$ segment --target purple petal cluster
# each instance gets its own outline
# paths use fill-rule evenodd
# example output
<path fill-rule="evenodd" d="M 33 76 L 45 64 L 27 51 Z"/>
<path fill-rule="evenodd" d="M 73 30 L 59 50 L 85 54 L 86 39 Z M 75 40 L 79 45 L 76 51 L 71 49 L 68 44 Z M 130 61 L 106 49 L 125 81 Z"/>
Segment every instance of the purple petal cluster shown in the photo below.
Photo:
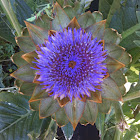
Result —
<path fill-rule="evenodd" d="M 39 45 L 41 51 L 36 51 L 38 54 L 39 59 L 35 59 L 37 60 L 36 64 L 38 68 L 36 68 L 37 72 L 36 74 L 41 76 L 38 79 L 44 87 L 45 88 L 47 92 L 54 93 L 50 96 L 54 96 L 54 98 L 59 97 L 62 99 L 65 97 L 69 97 L 71 101 L 74 98 L 80 98 L 85 95 L 89 96 L 90 98 L 90 91 L 92 91 L 101 90 L 98 87 L 100 86 L 107 71 L 106 65 L 104 62 L 105 58 L 106 60 L 107 53 L 106 55 L 106 50 L 103 50 L 103 44 L 99 43 L 101 42 L 91 36 L 93 35 L 89 33 L 85 33 L 84 30 L 80 29 L 76 30 L 68 29 L 69 30 L 64 29 L 63 31 L 59 32 L 58 32 L 54 35 L 48 37 L 48 41 L 41 45 Z"/>

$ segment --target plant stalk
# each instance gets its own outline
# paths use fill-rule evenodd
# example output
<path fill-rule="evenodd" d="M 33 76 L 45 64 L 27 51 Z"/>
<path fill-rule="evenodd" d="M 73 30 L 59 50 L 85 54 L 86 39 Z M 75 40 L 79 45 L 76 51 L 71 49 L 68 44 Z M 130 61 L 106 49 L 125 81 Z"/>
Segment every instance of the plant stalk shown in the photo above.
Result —
<path fill-rule="evenodd" d="M 140 23 L 139 23 L 135 25 L 123 32 L 122 33 L 122 40 L 123 40 L 127 37 L 132 34 L 136 31 L 140 29 Z"/>
<path fill-rule="evenodd" d="M 123 135 L 123 131 L 124 131 L 127 124 L 125 120 L 122 108 L 120 103 L 116 101 L 115 103 L 114 101 L 113 107 L 114 105 L 116 120 L 116 129 L 115 133 L 114 140 L 121 140 Z"/>
<path fill-rule="evenodd" d="M 125 102 L 126 101 L 132 100 L 138 98 L 140 98 L 140 90 L 139 90 L 135 92 L 130 93 L 132 94 L 127 94 L 127 95 L 123 97 L 123 101 Z"/>

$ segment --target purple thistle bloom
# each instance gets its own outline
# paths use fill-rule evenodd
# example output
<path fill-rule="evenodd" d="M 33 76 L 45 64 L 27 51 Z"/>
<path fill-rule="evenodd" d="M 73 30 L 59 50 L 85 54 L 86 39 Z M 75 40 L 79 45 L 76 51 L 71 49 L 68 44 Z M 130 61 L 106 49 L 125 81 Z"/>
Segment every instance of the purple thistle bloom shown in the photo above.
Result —
<path fill-rule="evenodd" d="M 38 54 L 39 59 L 35 59 L 37 60 L 36 64 L 38 68 L 36 68 L 37 72 L 36 74 L 41 76 L 36 80 L 40 81 L 46 91 L 50 93 L 54 93 L 50 96 L 54 96 L 54 98 L 60 97 L 61 100 L 65 97 L 69 97 L 72 102 L 72 97 L 76 98 L 80 98 L 86 95 L 90 98 L 90 91 L 102 90 L 99 88 L 106 74 L 107 70 L 106 65 L 104 62 L 105 58 L 106 60 L 107 53 L 106 55 L 106 50 L 103 50 L 103 44 L 99 43 L 101 42 L 96 40 L 98 39 L 92 37 L 90 33 L 88 34 L 84 32 L 85 31 L 81 29 L 75 30 L 70 29 L 66 30 L 65 28 L 65 30 L 61 32 L 57 32 L 53 37 L 53 35 L 48 37 L 48 41 L 45 43 L 39 46 L 41 50 L 42 51 L 36 51 Z"/>

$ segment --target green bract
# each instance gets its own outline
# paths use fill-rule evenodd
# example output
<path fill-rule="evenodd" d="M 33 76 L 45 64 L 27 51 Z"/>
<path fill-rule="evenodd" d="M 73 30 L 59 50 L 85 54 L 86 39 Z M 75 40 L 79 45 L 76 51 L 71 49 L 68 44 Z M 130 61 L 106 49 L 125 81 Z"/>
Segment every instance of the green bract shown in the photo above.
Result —
<path fill-rule="evenodd" d="M 120 69 L 128 65 L 130 61 L 130 57 L 125 50 L 125 49 L 118 45 L 121 39 L 121 36 L 115 29 L 105 28 L 106 20 L 102 20 L 102 14 L 99 12 L 87 12 L 83 14 L 79 14 L 76 8 L 72 8 L 71 6 L 66 6 L 63 8 L 56 2 L 53 11 L 54 19 L 49 18 L 47 15 L 42 15 L 41 20 L 37 19 L 35 23 L 36 25 L 26 22 L 27 29 L 24 29 L 22 36 L 16 38 L 16 43 L 21 47 L 21 52 L 16 53 L 13 57 L 13 60 L 20 68 L 11 75 L 16 78 L 16 85 L 18 86 L 21 93 L 26 95 L 31 96 L 30 103 L 31 109 L 35 110 L 39 110 L 39 114 L 40 118 L 44 118 L 50 116 L 55 120 L 60 127 L 66 125 L 70 121 L 74 128 L 74 130 L 79 122 L 84 125 L 89 123 L 93 125 L 95 123 L 98 112 L 108 113 L 113 102 L 114 101 L 122 101 L 122 97 L 125 93 L 124 85 L 126 82 L 124 75 Z M 61 100 L 58 96 L 57 99 L 55 99 L 49 95 L 49 93 L 42 89 L 44 87 L 36 80 L 40 77 L 36 74 L 36 70 L 31 69 L 31 67 L 36 67 L 35 63 L 33 63 L 38 56 L 35 50 L 39 50 L 38 44 L 43 44 L 48 38 L 48 36 L 54 35 L 57 31 L 61 31 L 61 28 L 66 29 L 70 28 L 73 30 L 75 27 L 76 29 L 81 28 L 87 33 L 91 32 L 94 38 L 96 38 L 102 42 L 105 50 L 107 50 L 108 55 L 105 61 L 108 71 L 107 75 L 103 78 L 103 82 L 101 86 L 102 91 L 91 92 L 91 97 L 84 96 L 82 99 L 75 98 L 71 101 L 66 97 Z"/>

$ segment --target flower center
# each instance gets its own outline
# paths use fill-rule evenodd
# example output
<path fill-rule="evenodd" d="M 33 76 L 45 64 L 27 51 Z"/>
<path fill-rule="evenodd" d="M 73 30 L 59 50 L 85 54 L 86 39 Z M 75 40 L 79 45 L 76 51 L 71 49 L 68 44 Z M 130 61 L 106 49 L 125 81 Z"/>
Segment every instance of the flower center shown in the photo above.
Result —
<path fill-rule="evenodd" d="M 44 45 L 40 45 L 41 53 L 37 51 L 39 58 L 37 63 L 36 63 L 38 68 L 36 69 L 38 70 L 36 74 L 41 76 L 38 79 L 47 91 L 47 92 L 54 93 L 50 96 L 61 97 L 61 98 L 68 97 L 72 100 L 74 96 L 76 98 L 81 98 L 81 94 L 83 96 L 85 95 L 90 96 L 90 91 L 93 91 L 100 90 L 99 88 L 103 80 L 103 78 L 106 74 L 107 70 L 106 65 L 104 61 L 106 58 L 106 50 L 103 50 L 103 45 L 97 39 L 92 37 L 92 34 L 88 33 L 90 34 L 85 33 L 82 29 L 74 30 L 70 29 L 66 30 L 66 29 L 62 32 L 57 32 L 56 35 L 48 37 L 48 42 L 45 42 Z"/>
<path fill-rule="evenodd" d="M 70 61 L 69 63 L 69 67 L 73 69 L 75 67 L 76 63 L 75 61 Z"/>

